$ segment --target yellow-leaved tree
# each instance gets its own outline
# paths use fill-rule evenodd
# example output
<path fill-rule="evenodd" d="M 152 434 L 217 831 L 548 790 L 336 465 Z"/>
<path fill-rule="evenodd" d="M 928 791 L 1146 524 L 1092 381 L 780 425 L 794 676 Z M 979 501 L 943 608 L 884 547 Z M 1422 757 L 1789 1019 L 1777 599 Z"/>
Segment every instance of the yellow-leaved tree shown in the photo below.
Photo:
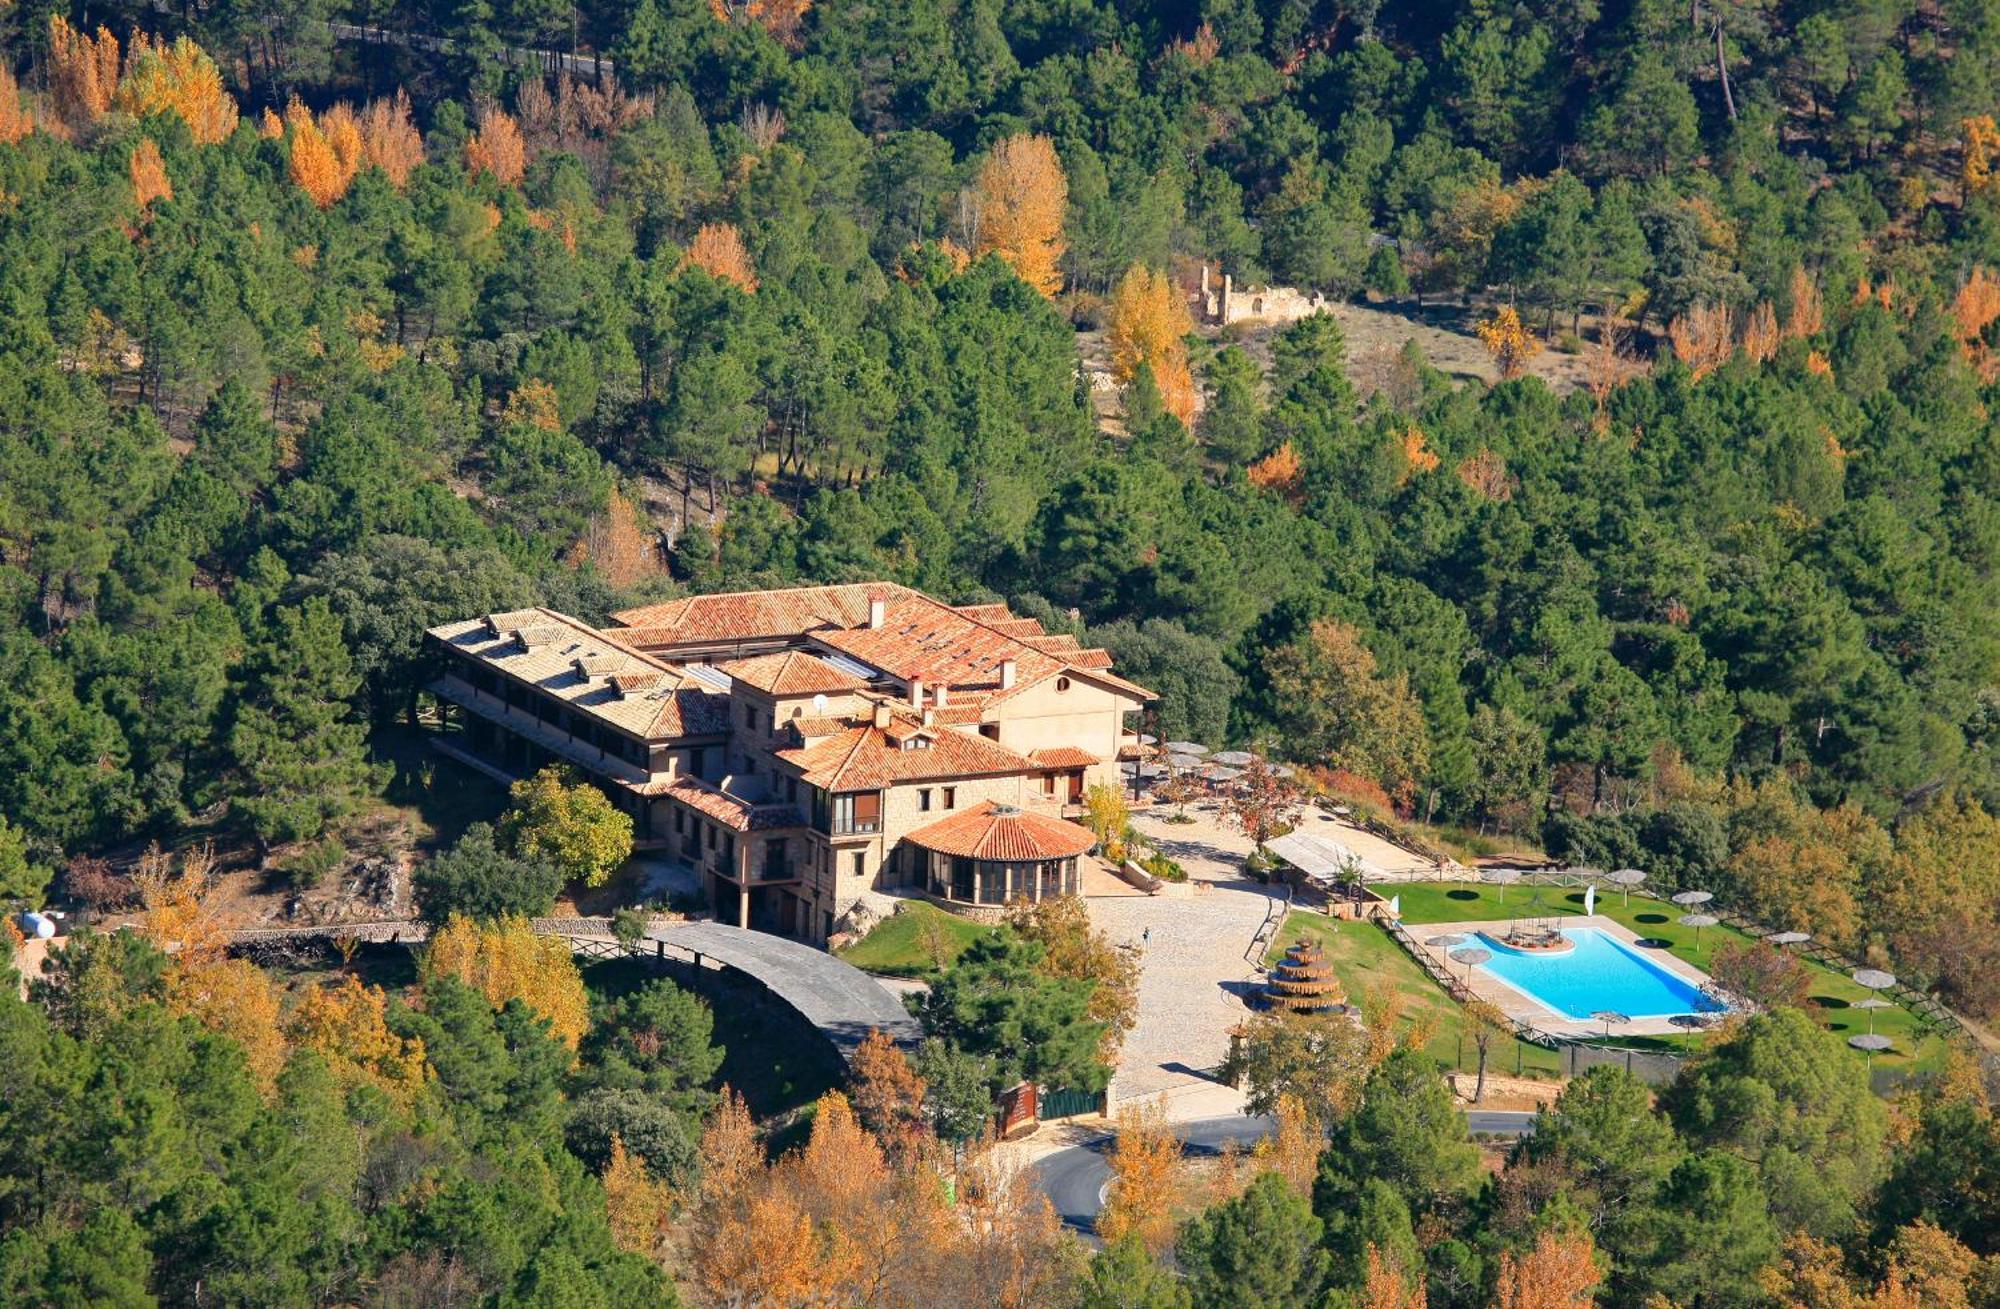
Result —
<path fill-rule="evenodd" d="M 397 1036 L 386 1023 L 388 997 L 381 988 L 364 984 L 350 973 L 335 985 L 312 988 L 296 1005 L 287 1023 L 287 1032 L 295 1047 L 320 1054 L 339 1083 L 348 1086 L 372 1085 L 398 1103 L 409 1104 L 427 1077 L 424 1046 L 419 1038 Z"/>
<path fill-rule="evenodd" d="M 652 1176 L 643 1157 L 629 1152 L 619 1135 L 613 1134 L 609 1158 L 602 1176 L 613 1237 L 621 1249 L 658 1261 L 663 1258 L 672 1205 L 671 1188 Z"/>
<path fill-rule="evenodd" d="M 1508 305 L 1474 326 L 1477 335 L 1492 357 L 1503 379 L 1512 379 L 1520 376 L 1525 369 L 1526 361 L 1541 351 L 1541 342 L 1534 334 L 1526 329 L 1513 305 Z"/>
<path fill-rule="evenodd" d="M 420 964 L 420 978 L 426 985 L 444 977 L 454 977 L 480 992 L 496 1008 L 515 998 L 549 1021 L 553 1035 L 574 1051 L 589 1022 L 589 998 L 568 946 L 561 939 L 536 935 L 526 918 L 507 917 L 485 924 L 455 915 L 431 937 Z"/>
<path fill-rule="evenodd" d="M 1068 198 L 1066 177 L 1052 141 L 1047 136 L 1020 134 L 996 143 L 978 173 L 967 199 L 974 254 L 997 253 L 1025 283 L 1051 298 L 1061 287 L 1060 259 L 1065 250 L 1063 227 Z"/>
<path fill-rule="evenodd" d="M 344 194 L 349 178 L 344 176 L 340 159 L 311 113 L 302 103 L 294 99 L 288 107 L 285 118 L 290 150 L 288 170 L 292 179 L 320 209 L 327 209 Z"/>
<path fill-rule="evenodd" d="M 224 89 L 219 68 L 202 48 L 184 35 L 166 44 L 139 32 L 127 52 L 125 76 L 117 87 L 112 106 L 136 117 L 170 111 L 183 119 L 197 144 L 216 144 L 230 137 L 239 121 L 237 105 Z"/>
<path fill-rule="evenodd" d="M 509 792 L 514 806 L 502 817 L 499 831 L 516 854 L 542 859 L 557 868 L 565 878 L 601 887 L 631 855 L 633 844 L 633 820 L 615 807 L 600 789 L 552 766 L 514 784 Z"/>
<path fill-rule="evenodd" d="M 1113 293 L 1108 335 L 1114 374 L 1121 384 L 1131 384 L 1142 366 L 1150 368 L 1165 408 L 1184 424 L 1192 428 L 1197 405 L 1196 388 L 1189 365 L 1185 338 L 1194 327 L 1185 301 L 1167 274 L 1136 263 L 1125 275 Z"/>

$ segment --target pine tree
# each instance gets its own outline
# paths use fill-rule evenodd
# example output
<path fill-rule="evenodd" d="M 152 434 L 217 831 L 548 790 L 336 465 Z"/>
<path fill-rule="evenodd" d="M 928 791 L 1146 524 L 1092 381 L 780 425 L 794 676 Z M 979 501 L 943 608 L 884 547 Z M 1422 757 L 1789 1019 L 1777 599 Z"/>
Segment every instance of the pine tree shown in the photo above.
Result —
<path fill-rule="evenodd" d="M 352 700 L 361 687 L 338 621 L 323 597 L 314 597 L 301 606 L 278 609 L 270 636 L 249 654 L 227 751 L 241 783 L 233 804 L 262 842 L 299 840 L 317 836 L 329 821 L 351 811 L 359 797 L 380 785 L 383 773 L 366 759 L 365 728 L 353 719 Z"/>

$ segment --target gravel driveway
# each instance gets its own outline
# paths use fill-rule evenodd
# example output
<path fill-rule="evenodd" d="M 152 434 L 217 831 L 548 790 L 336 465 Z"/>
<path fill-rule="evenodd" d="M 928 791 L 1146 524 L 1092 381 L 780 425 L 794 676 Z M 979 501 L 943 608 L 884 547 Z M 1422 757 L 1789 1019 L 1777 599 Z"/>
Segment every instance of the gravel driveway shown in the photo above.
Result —
<path fill-rule="evenodd" d="M 1256 984 L 1259 975 L 1244 955 L 1275 900 L 1268 887 L 1243 877 L 1240 864 L 1251 847 L 1248 839 L 1222 828 L 1210 815 L 1196 812 L 1197 822 L 1181 826 L 1145 812 L 1135 815 L 1134 826 L 1186 869 L 1195 887 L 1193 894 L 1088 899 L 1091 919 L 1117 942 L 1138 945 L 1142 952 L 1138 1020 L 1126 1041 L 1111 1091 L 1114 1102 L 1211 1084 L 1194 1070 L 1214 1068 L 1228 1055 L 1228 1029 L 1249 1016 L 1240 994 Z"/>

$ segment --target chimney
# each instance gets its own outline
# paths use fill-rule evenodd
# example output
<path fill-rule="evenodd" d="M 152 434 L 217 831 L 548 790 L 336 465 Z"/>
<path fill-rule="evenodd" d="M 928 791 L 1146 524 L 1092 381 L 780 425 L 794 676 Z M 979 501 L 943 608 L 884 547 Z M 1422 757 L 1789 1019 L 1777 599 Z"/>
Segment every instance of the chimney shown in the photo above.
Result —
<path fill-rule="evenodd" d="M 920 678 L 912 678 L 908 684 L 908 690 L 909 702 L 912 707 L 922 707 L 924 698 L 924 681 Z"/>
<path fill-rule="evenodd" d="M 1015 683 L 1017 672 L 1017 661 L 1013 659 L 1004 659 L 1000 665 L 1000 686 L 1002 690 L 1011 689 Z"/>
<path fill-rule="evenodd" d="M 886 598 L 875 596 L 869 599 L 869 618 L 868 625 L 871 630 L 880 630 L 886 623 Z"/>
<path fill-rule="evenodd" d="M 892 709 L 886 702 L 879 702 L 874 705 L 873 720 L 873 727 L 880 729 L 888 728 L 892 720 Z"/>
<path fill-rule="evenodd" d="M 926 728 L 932 727 L 934 723 L 934 710 L 930 708 L 926 708 L 922 711 L 920 721 L 922 726 Z"/>
<path fill-rule="evenodd" d="M 940 684 L 935 688 L 934 697 L 935 705 L 941 708 L 946 706 L 948 702 L 948 685 Z"/>

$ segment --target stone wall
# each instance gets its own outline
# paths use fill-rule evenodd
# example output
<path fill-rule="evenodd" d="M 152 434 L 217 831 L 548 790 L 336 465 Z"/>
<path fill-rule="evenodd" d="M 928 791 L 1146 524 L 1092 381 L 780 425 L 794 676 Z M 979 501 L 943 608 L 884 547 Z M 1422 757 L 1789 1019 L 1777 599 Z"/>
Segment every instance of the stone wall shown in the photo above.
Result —
<path fill-rule="evenodd" d="M 1323 293 L 1292 287 L 1253 286 L 1237 288 L 1229 274 L 1222 274 L 1218 283 L 1208 266 L 1203 265 L 1197 310 L 1204 323 L 1221 326 L 1242 322 L 1290 323 L 1329 310 L 1330 305 Z"/>

